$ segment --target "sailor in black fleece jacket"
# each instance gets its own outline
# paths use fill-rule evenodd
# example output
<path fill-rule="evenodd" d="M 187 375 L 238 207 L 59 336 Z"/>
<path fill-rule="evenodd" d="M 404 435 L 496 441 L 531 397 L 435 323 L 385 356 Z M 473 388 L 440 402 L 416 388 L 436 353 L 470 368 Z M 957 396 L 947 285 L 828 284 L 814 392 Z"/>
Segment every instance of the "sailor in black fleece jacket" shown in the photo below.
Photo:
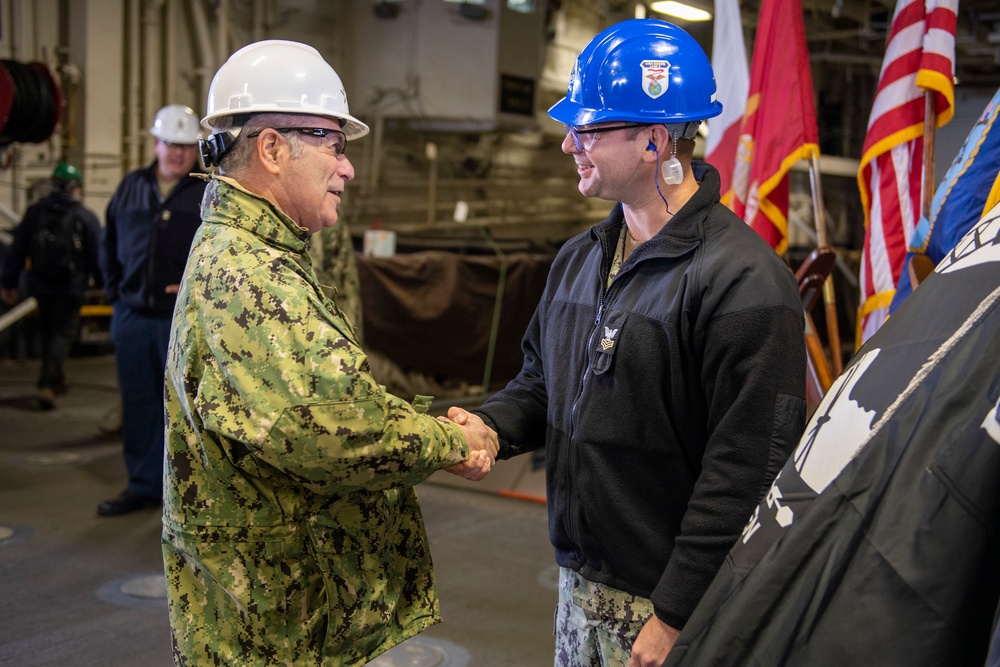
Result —
<path fill-rule="evenodd" d="M 111 327 L 121 397 L 123 454 L 128 475 L 127 485 L 119 495 L 101 502 L 96 510 L 99 516 L 110 517 L 159 507 L 162 499 L 164 430 L 163 408 L 164 374 L 173 310 L 192 241 L 200 223 L 200 206 L 207 182 L 193 174 L 199 173 L 197 144 L 201 126 L 192 108 L 172 103 L 160 109 L 150 131 L 153 137 L 156 162 L 126 174 L 109 202 L 102 240 L 101 260 L 106 294 L 113 307 Z"/>
<path fill-rule="evenodd" d="M 804 321 L 795 278 L 773 249 L 720 202 L 718 171 L 706 163 L 692 162 L 696 122 L 648 124 L 615 108 L 608 118 L 579 99 L 587 81 L 549 111 L 568 126 L 562 149 L 577 162 L 581 193 L 618 202 L 607 219 L 564 244 L 554 261 L 544 293 L 523 340 L 524 366 L 514 381 L 470 414 L 453 407 L 449 415 L 457 421 L 481 420 L 500 436 L 500 459 L 545 447 L 550 536 L 562 571 L 560 608 L 557 615 L 556 664 L 660 665 L 754 509 L 801 435 L 805 417 L 805 372 Z M 660 21 L 625 21 L 666 32 L 666 41 L 683 32 Z M 667 153 L 679 159 L 682 178 L 663 167 Z M 584 111 L 585 124 L 573 121 Z"/>

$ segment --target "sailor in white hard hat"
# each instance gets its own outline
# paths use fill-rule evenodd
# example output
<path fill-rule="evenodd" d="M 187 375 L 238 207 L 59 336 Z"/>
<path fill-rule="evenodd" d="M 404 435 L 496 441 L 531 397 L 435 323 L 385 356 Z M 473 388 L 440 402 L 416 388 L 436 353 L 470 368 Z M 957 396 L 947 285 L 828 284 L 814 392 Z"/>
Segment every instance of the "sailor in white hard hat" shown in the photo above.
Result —
<path fill-rule="evenodd" d="M 121 398 L 120 428 L 128 481 L 122 493 L 98 504 L 97 515 L 108 517 L 160 507 L 162 492 L 163 432 L 163 373 L 176 295 L 192 240 L 200 222 L 200 206 L 206 183 L 191 173 L 199 172 L 197 143 L 202 136 L 196 113 L 188 106 L 172 103 L 159 109 L 150 129 L 156 161 L 126 175 L 117 187 L 106 211 L 102 242 L 101 262 L 106 294 L 113 307 L 112 332 Z M 116 431 L 115 416 L 108 417 Z"/>

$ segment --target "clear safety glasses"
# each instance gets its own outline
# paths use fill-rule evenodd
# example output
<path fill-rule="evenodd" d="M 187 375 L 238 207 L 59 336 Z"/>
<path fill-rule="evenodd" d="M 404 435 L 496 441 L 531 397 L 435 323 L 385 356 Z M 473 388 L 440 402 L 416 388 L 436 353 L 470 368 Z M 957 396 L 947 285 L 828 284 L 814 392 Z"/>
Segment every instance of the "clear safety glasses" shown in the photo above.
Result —
<path fill-rule="evenodd" d="M 578 152 L 582 152 L 588 150 L 593 146 L 597 134 L 631 128 L 648 126 L 648 124 L 636 123 L 630 123 L 628 124 L 582 129 L 569 125 L 564 125 L 565 130 L 567 135 L 571 137 L 574 145 Z M 585 145 L 582 135 L 591 135 Z"/>
<path fill-rule="evenodd" d="M 284 128 L 268 128 L 280 133 L 295 132 L 307 135 L 321 138 L 321 147 L 326 150 L 331 151 L 335 157 L 339 157 L 345 154 L 347 138 L 343 132 L 335 129 L 325 128 L 286 127 Z M 247 135 L 248 139 L 258 136 L 263 130 Z"/>

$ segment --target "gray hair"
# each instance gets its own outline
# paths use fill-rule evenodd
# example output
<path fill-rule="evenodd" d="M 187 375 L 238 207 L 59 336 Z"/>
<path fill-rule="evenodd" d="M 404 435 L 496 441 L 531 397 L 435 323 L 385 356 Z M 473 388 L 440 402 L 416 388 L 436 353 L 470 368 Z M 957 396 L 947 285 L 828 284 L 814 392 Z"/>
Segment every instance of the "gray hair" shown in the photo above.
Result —
<path fill-rule="evenodd" d="M 297 114 L 286 114 L 266 113 L 249 116 L 240 127 L 236 121 L 238 117 L 229 116 L 218 119 L 213 128 L 217 133 L 239 129 L 240 133 L 235 143 L 222 157 L 219 163 L 219 174 L 237 178 L 246 173 L 253 163 L 253 154 L 255 143 L 252 139 L 247 139 L 247 135 L 253 134 L 269 128 L 295 126 L 298 121 Z M 297 158 L 304 152 L 304 146 L 298 134 L 292 132 L 281 134 L 290 145 L 292 159 Z"/>

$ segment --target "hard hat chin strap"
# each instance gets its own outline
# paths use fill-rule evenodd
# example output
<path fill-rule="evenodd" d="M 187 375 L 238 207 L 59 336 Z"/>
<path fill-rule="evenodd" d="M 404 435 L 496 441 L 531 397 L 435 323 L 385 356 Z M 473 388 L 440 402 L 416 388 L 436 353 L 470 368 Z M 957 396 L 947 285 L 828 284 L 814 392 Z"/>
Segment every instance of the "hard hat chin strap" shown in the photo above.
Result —
<path fill-rule="evenodd" d="M 206 167 L 218 166 L 223 156 L 235 143 L 239 135 L 239 129 L 235 132 L 227 131 L 212 134 L 207 138 L 199 141 L 199 148 L 203 162 Z"/>
<path fill-rule="evenodd" d="M 675 138 L 692 139 L 696 138 L 701 121 L 691 121 L 683 123 L 670 123 L 666 124 L 670 136 Z"/>

